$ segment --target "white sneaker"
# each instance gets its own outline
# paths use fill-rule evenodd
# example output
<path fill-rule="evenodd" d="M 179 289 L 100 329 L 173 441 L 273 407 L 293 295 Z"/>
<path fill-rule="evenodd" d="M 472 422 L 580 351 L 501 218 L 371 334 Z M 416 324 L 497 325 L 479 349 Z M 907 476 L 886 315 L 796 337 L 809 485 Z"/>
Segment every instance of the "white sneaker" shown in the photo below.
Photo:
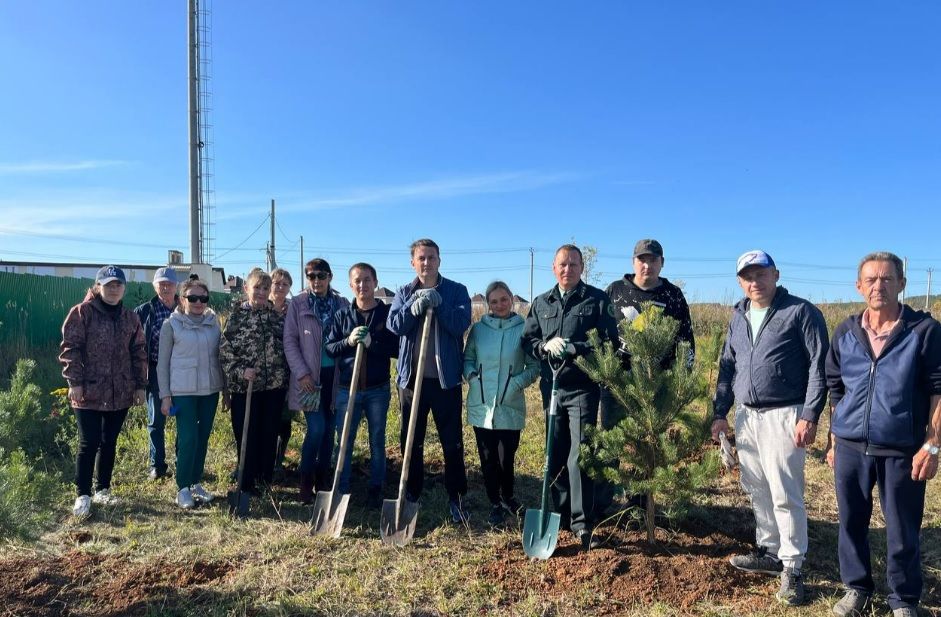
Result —
<path fill-rule="evenodd" d="M 114 505 L 118 503 L 118 499 L 111 493 L 110 489 L 102 489 L 96 492 L 92 498 L 92 502 L 98 505 Z"/>
<path fill-rule="evenodd" d="M 189 488 L 182 488 L 178 493 L 176 500 L 178 506 L 183 509 L 191 509 L 195 507 L 195 502 Z"/>
<path fill-rule="evenodd" d="M 209 492 L 199 483 L 197 483 L 190 488 L 191 493 L 196 502 L 207 504 L 212 502 L 214 498 L 213 494 Z"/>
<path fill-rule="evenodd" d="M 73 516 L 79 519 L 86 519 L 90 514 L 91 498 L 87 495 L 83 495 L 76 498 L 73 507 Z"/>

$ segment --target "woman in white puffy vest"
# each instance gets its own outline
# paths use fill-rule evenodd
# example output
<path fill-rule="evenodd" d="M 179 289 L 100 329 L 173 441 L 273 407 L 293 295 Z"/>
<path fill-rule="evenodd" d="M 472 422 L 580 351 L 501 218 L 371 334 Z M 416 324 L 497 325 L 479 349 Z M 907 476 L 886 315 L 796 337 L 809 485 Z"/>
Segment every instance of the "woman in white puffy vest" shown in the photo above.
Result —
<path fill-rule="evenodd" d="M 177 420 L 177 453 L 176 476 L 178 491 L 176 501 L 179 507 L 185 509 L 193 508 L 197 502 L 208 503 L 214 498 L 201 484 L 207 450 L 220 392 L 225 385 L 219 359 L 220 327 L 215 313 L 208 307 L 209 291 L 205 282 L 190 279 L 184 282 L 179 291 L 180 305 L 165 322 L 161 330 L 158 365 L 159 395 L 161 399 L 161 412 L 166 415 L 174 414 Z"/>
<path fill-rule="evenodd" d="M 492 506 L 489 521 L 493 526 L 502 523 L 506 514 L 516 517 L 523 511 L 514 496 L 514 461 L 526 415 L 525 388 L 536 380 L 539 374 L 539 362 L 523 352 L 520 342 L 525 320 L 513 311 L 513 297 L 507 285 L 499 280 L 488 285 L 486 296 L 489 312 L 471 328 L 464 353 L 464 376 L 469 386 L 466 404 L 468 421 L 474 428 L 486 491 Z"/>

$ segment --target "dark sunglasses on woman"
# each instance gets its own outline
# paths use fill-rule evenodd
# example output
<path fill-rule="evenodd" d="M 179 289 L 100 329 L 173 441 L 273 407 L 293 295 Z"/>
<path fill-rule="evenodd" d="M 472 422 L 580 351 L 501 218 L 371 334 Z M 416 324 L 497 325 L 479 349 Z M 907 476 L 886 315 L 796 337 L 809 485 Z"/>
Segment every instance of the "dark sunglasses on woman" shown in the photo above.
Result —
<path fill-rule="evenodd" d="M 187 301 L 193 303 L 200 303 L 207 304 L 210 299 L 208 295 L 188 295 L 184 296 Z"/>
<path fill-rule="evenodd" d="M 310 280 L 326 280 L 330 277 L 330 273 L 319 271 L 315 271 L 311 272 L 307 272 L 306 277 Z"/>

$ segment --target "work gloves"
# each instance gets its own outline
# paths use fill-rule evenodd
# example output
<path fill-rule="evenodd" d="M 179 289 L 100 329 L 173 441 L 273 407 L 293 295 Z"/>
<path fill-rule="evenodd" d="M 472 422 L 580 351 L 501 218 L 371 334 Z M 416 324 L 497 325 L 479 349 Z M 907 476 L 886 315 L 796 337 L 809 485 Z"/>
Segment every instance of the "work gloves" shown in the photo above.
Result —
<path fill-rule="evenodd" d="M 299 400 L 302 411 L 315 411 L 319 409 L 321 396 L 320 388 L 318 388 L 312 392 L 301 392 L 299 396 Z"/>
<path fill-rule="evenodd" d="M 371 343 L 371 337 L 368 330 L 368 327 L 364 326 L 359 326 L 353 329 L 353 330 L 346 340 L 347 346 L 354 347 L 361 342 L 367 349 Z"/>
<path fill-rule="evenodd" d="M 552 359 L 564 359 L 569 356 L 574 356 L 575 352 L 574 346 L 561 337 L 555 337 L 544 344 L 543 349 Z"/>
<path fill-rule="evenodd" d="M 411 312 L 413 316 L 418 317 L 422 316 L 428 308 L 434 308 L 441 304 L 442 298 L 435 288 L 420 289 L 415 292 L 413 296 L 413 302 L 411 306 Z"/>

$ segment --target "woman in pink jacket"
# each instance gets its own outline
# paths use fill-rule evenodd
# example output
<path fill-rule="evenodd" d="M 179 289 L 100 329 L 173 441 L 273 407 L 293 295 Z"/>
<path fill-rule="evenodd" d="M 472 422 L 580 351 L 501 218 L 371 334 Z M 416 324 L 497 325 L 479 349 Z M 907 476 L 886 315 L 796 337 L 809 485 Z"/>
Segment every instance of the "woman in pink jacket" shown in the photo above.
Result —
<path fill-rule="evenodd" d="M 308 280 L 308 288 L 292 299 L 289 305 L 284 330 L 284 350 L 290 370 L 290 382 L 288 394 L 289 409 L 304 411 L 307 429 L 303 444 L 300 468 L 301 476 L 300 499 L 305 504 L 312 502 L 314 486 L 324 491 L 331 481 L 330 473 L 334 439 L 334 407 L 336 365 L 326 353 L 323 342 L 336 312 L 349 306 L 349 302 L 331 288 L 332 272 L 327 261 L 317 258 L 305 263 L 305 274 Z"/>

